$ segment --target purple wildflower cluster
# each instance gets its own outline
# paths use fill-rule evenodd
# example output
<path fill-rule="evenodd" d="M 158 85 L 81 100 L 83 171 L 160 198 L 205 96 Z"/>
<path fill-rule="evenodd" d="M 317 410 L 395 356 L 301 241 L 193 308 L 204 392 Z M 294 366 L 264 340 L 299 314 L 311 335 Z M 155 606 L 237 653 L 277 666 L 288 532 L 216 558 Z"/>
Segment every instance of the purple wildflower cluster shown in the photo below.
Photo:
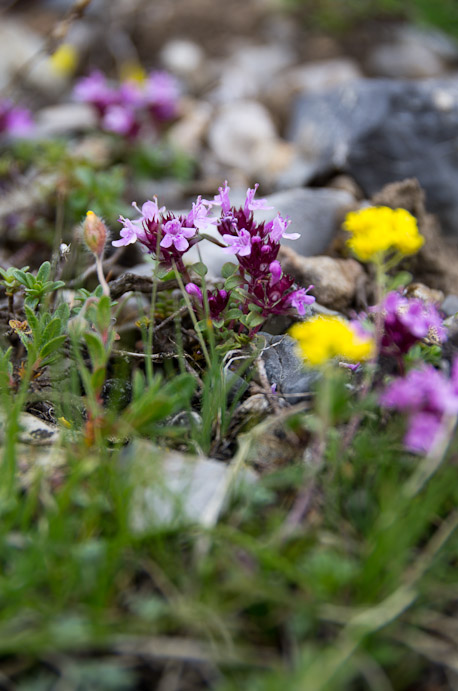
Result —
<path fill-rule="evenodd" d="M 143 124 L 148 120 L 154 128 L 160 123 L 172 119 L 177 116 L 178 106 L 179 90 L 177 82 L 170 74 L 160 71 L 152 71 L 144 82 L 128 81 L 116 86 L 110 84 L 104 74 L 99 71 L 93 71 L 90 75 L 79 80 L 75 87 L 74 94 L 77 100 L 91 104 L 97 111 L 101 127 L 106 131 L 113 132 L 132 139 L 137 136 Z"/>
<path fill-rule="evenodd" d="M 382 405 L 408 413 L 408 427 L 404 442 L 407 449 L 416 453 L 427 453 L 433 446 L 443 426 L 445 416 L 458 415 L 458 358 L 456 358 L 452 367 L 451 378 L 449 379 L 431 365 L 425 365 L 420 369 L 410 371 L 404 378 L 400 378 L 392 382 L 382 395 L 380 400 Z"/>
<path fill-rule="evenodd" d="M 139 240 L 163 267 L 172 268 L 174 264 L 185 280 L 187 293 L 193 298 L 201 311 L 204 303 L 208 304 L 210 317 L 216 321 L 222 317 L 231 297 L 231 290 L 219 289 L 207 292 L 205 298 L 200 287 L 191 281 L 183 261 L 184 254 L 194 245 L 203 239 L 201 233 L 215 225 L 227 246 L 221 249 L 236 255 L 238 262 L 237 296 L 231 304 L 239 309 L 241 315 L 246 315 L 254 309 L 257 313 L 258 324 L 249 331 L 254 334 L 261 324 L 269 315 L 284 314 L 294 307 L 300 315 L 305 315 L 306 307 L 316 300 L 307 293 L 313 286 L 306 288 L 297 288 L 292 277 L 283 273 L 278 257 L 281 237 L 296 239 L 298 234 L 286 233 L 290 221 L 277 215 L 271 222 L 256 224 L 252 215 L 255 209 L 268 209 L 266 201 L 254 199 L 258 184 L 252 189 L 248 189 L 244 206 L 238 209 L 232 206 L 229 199 L 229 188 L 226 182 L 212 202 L 198 197 L 188 214 L 177 216 L 158 205 L 157 200 L 145 202 L 140 209 L 134 204 L 141 217 L 132 221 L 121 216 L 119 220 L 124 225 L 120 232 L 121 238 L 113 242 L 115 247 L 126 246 Z M 210 209 L 216 206 L 222 207 L 220 217 L 209 216 Z"/>
<path fill-rule="evenodd" d="M 13 137 L 26 137 L 30 135 L 33 129 L 34 125 L 30 111 L 24 108 L 14 106 L 12 102 L 8 100 L 2 100 L 0 103 L 0 135 L 4 133 Z"/>
<path fill-rule="evenodd" d="M 403 297 L 400 293 L 394 291 L 387 294 L 380 306 L 373 307 L 372 311 L 382 311 L 383 319 L 383 332 L 381 340 L 381 354 L 390 356 L 399 357 L 408 352 L 415 343 L 426 338 L 437 344 L 443 342 L 446 338 L 447 332 L 443 325 L 442 319 L 434 305 L 427 303 L 420 299 Z"/>
<path fill-rule="evenodd" d="M 221 207 L 221 216 L 217 223 L 218 231 L 228 246 L 224 250 L 236 255 L 239 265 L 239 272 L 246 286 L 246 292 L 250 303 L 260 308 L 262 317 L 277 314 L 284 314 L 290 307 L 294 307 L 301 316 L 305 315 L 306 307 L 314 302 L 315 298 L 307 294 L 312 287 L 295 289 L 293 277 L 283 273 L 280 263 L 277 259 L 281 238 L 298 239 L 299 233 L 286 233 L 290 220 L 282 218 L 279 213 L 272 221 L 259 223 L 254 222 L 253 211 L 257 209 L 271 209 L 265 199 L 254 200 L 258 185 L 248 190 L 244 206 L 237 209 L 231 205 L 229 195 L 230 189 L 226 182 L 224 187 L 219 188 L 219 193 L 210 204 Z"/>
<path fill-rule="evenodd" d="M 140 218 L 132 221 L 121 216 L 119 220 L 124 226 L 120 231 L 121 239 L 111 243 L 117 247 L 124 246 L 140 241 L 154 257 L 164 266 L 170 268 L 175 264 L 180 272 L 184 272 L 183 255 L 195 244 L 200 240 L 198 234 L 199 230 L 204 230 L 215 223 L 217 219 L 207 218 L 210 207 L 210 203 L 204 200 L 199 196 L 188 214 L 177 216 L 170 212 L 167 212 L 165 207 L 158 208 L 157 199 L 144 203 L 140 211 L 136 203 L 132 204 L 140 214 Z"/>

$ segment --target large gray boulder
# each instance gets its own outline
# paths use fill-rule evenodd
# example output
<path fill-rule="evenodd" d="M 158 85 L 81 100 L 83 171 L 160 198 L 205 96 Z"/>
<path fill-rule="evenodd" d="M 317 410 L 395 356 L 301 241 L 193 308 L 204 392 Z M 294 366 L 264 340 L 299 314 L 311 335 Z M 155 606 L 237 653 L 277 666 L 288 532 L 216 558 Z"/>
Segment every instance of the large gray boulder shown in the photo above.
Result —
<path fill-rule="evenodd" d="M 329 175 L 337 171 L 344 171 L 352 175 L 369 198 L 387 183 L 416 176 L 426 192 L 426 209 L 438 215 L 446 234 L 458 234 L 458 78 L 438 80 L 434 79 L 414 82 L 385 79 L 361 79 L 321 93 L 305 95 L 298 99 L 292 115 L 289 135 L 307 161 L 314 166 L 316 176 Z"/>

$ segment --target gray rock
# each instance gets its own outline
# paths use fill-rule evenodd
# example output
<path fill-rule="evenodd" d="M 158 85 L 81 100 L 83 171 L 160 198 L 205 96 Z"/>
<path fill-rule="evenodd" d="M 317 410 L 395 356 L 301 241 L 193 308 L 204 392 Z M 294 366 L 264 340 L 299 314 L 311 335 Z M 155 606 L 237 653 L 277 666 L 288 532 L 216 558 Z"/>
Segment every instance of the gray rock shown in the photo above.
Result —
<path fill-rule="evenodd" d="M 405 78 L 426 78 L 440 76 L 444 71 L 444 63 L 436 54 L 425 45 L 418 42 L 409 41 L 391 44 L 382 44 L 375 47 L 369 58 L 367 66 L 370 73 L 380 77 Z"/>
<path fill-rule="evenodd" d="M 265 366 L 266 375 L 270 385 L 276 385 L 277 392 L 286 396 L 291 404 L 307 399 L 320 375 L 318 371 L 310 368 L 306 368 L 303 362 L 296 354 L 296 343 L 289 335 L 272 335 L 262 332 L 262 334 L 266 340 L 266 345 L 261 356 Z"/>
<path fill-rule="evenodd" d="M 277 136 L 274 124 L 267 109 L 255 101 L 240 101 L 231 104 L 227 104 L 220 108 L 210 125 L 208 136 L 209 143 L 218 160 L 225 165 L 237 167 L 250 174 L 254 174 L 261 170 L 268 159 L 270 151 L 276 146 Z"/>
<path fill-rule="evenodd" d="M 445 231 L 450 234 L 458 233 L 458 90 L 458 79 L 429 80 L 414 82 L 376 79 L 370 80 L 359 80 L 324 93 L 305 96 L 298 99 L 291 121 L 290 136 L 306 159 L 315 166 L 316 175 L 329 175 L 336 171 L 350 173 L 369 198 L 387 183 L 411 177 L 417 177 L 426 193 L 428 210 L 437 214 Z"/>
<path fill-rule="evenodd" d="M 296 240 L 283 240 L 282 244 L 292 247 L 298 254 L 305 256 L 322 254 L 331 241 L 343 218 L 346 211 L 355 204 L 355 198 L 347 191 L 324 188 L 296 188 L 276 193 L 267 197 L 269 205 L 275 208 L 271 211 L 255 211 L 255 218 L 259 221 L 271 219 L 275 213 L 280 212 L 283 216 L 287 216 L 292 220 L 287 232 L 300 233 L 301 237 Z"/>
<path fill-rule="evenodd" d="M 451 317 L 458 313 L 458 295 L 450 294 L 444 300 L 441 305 L 441 309 L 447 317 Z"/>
<path fill-rule="evenodd" d="M 209 528 L 215 524 L 231 492 L 239 490 L 243 485 L 256 481 L 256 473 L 247 469 L 241 469 L 236 475 L 230 465 L 207 458 L 198 458 L 175 452 L 167 452 L 144 440 L 137 440 L 126 449 L 124 461 L 126 462 L 134 487 L 131 500 L 130 521 L 132 531 L 139 534 L 153 530 L 193 523 Z"/>
<path fill-rule="evenodd" d="M 36 129 L 34 133 L 37 138 L 44 138 L 56 136 L 61 136 L 78 132 L 82 132 L 89 131 L 96 128 L 97 124 L 97 118 L 93 108 L 87 104 L 81 103 L 68 103 L 50 106 L 39 111 L 36 117 Z"/>
<path fill-rule="evenodd" d="M 224 62 L 219 84 L 209 97 L 217 103 L 231 103 L 235 100 L 255 98 L 269 88 L 275 76 L 292 62 L 291 52 L 285 46 L 272 43 L 267 45 L 257 46 L 252 45 L 238 46 L 229 60 Z"/>
<path fill-rule="evenodd" d="M 55 444 L 58 439 L 61 431 L 58 426 L 49 423 L 27 412 L 22 412 L 19 417 L 19 424 L 20 430 L 18 436 L 18 440 L 23 444 L 34 446 L 47 446 Z M 4 440 L 5 430 L 5 416 L 3 411 L 0 416 L 0 440 Z"/>

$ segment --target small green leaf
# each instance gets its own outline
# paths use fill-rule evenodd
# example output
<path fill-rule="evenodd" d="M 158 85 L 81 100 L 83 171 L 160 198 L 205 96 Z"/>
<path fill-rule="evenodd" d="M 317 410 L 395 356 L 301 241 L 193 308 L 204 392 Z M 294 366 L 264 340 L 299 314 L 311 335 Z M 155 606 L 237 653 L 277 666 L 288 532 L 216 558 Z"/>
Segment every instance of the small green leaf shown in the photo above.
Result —
<path fill-rule="evenodd" d="M 249 328 L 253 328 L 262 324 L 265 322 L 266 318 L 263 316 L 254 312 L 252 312 L 247 316 L 248 318 L 247 320 Z"/>
<path fill-rule="evenodd" d="M 196 262 L 198 263 L 192 264 L 190 268 L 201 277 L 203 278 L 208 272 L 208 268 L 205 264 L 201 262 Z"/>
<path fill-rule="evenodd" d="M 235 263 L 231 262 L 227 262 L 222 266 L 221 271 L 221 276 L 226 279 L 233 275 L 236 271 L 238 267 Z"/>
<path fill-rule="evenodd" d="M 97 306 L 97 325 L 101 331 L 105 331 L 110 326 L 111 320 L 111 306 L 110 297 L 106 296 L 101 297 Z"/>
<path fill-rule="evenodd" d="M 225 315 L 225 319 L 228 320 L 234 320 L 232 319 L 239 320 L 242 315 L 243 314 L 240 308 L 232 308 L 226 312 Z"/>
<path fill-rule="evenodd" d="M 105 376 L 106 374 L 105 367 L 101 366 L 96 368 L 93 372 L 91 376 L 91 385 L 94 392 L 100 392 L 102 388 L 105 381 Z"/>
<path fill-rule="evenodd" d="M 40 267 L 37 273 L 36 280 L 44 283 L 45 282 L 47 281 L 50 274 L 51 269 L 51 265 L 49 261 L 45 261 Z"/>
<path fill-rule="evenodd" d="M 226 280 L 224 285 L 225 289 L 229 291 L 233 289 L 238 286 L 240 286 L 246 283 L 246 282 L 241 276 L 237 275 L 233 275 Z"/>
<path fill-rule="evenodd" d="M 46 343 L 40 351 L 39 355 L 40 359 L 44 360 L 48 356 L 57 352 L 66 340 L 66 335 L 61 335 L 52 339 Z"/>
<path fill-rule="evenodd" d="M 102 342 L 98 336 L 94 333 L 90 332 L 85 332 L 83 336 L 89 351 L 89 354 L 95 368 L 96 367 L 105 364 L 106 358 L 106 353 L 105 348 Z"/>

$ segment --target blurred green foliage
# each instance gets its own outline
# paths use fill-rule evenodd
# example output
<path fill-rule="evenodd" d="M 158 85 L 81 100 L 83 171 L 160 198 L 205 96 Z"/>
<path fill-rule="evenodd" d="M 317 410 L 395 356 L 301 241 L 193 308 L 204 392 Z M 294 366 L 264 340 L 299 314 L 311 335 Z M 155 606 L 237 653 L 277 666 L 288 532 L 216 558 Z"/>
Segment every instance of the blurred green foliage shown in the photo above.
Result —
<path fill-rule="evenodd" d="M 285 0 L 286 5 L 303 10 L 308 24 L 318 29 L 336 31 L 345 31 L 357 23 L 365 20 L 377 18 L 395 18 L 422 24 L 432 25 L 458 38 L 458 3 L 454 0 Z"/>

